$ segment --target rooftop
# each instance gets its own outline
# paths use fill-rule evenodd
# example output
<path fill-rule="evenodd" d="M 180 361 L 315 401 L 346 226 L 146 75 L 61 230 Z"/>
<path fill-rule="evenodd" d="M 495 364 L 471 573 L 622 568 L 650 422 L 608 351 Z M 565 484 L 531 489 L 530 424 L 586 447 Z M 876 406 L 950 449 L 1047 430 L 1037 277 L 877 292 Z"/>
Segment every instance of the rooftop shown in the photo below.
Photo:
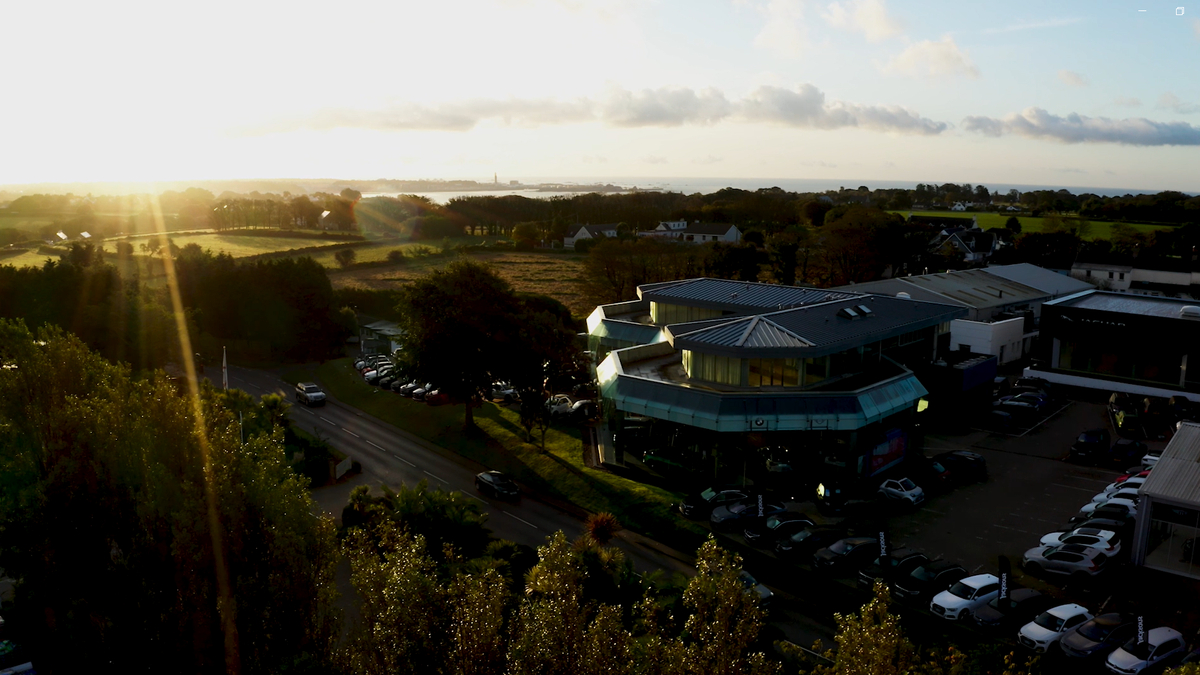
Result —
<path fill-rule="evenodd" d="M 1184 423 L 1172 438 L 1155 467 L 1141 487 L 1138 493 L 1181 504 L 1195 505 L 1200 504 L 1200 425 L 1193 423 Z"/>
<path fill-rule="evenodd" d="M 974 269 L 942 273 L 905 277 L 901 280 L 951 299 L 964 303 L 976 308 L 994 307 L 1008 305 L 1024 301 L 1031 302 L 1047 298 L 1050 294 L 1021 283 L 990 274 L 983 270 Z"/>
<path fill-rule="evenodd" d="M 1033 264 L 1025 263 L 1008 265 L 997 265 L 988 267 L 983 271 L 989 274 L 1033 288 L 1056 297 L 1092 289 L 1093 285 L 1064 274 L 1060 274 Z"/>
<path fill-rule="evenodd" d="M 1124 314 L 1146 315 L 1191 321 L 1195 319 L 1184 319 L 1180 317 L 1180 310 L 1187 306 L 1197 306 L 1200 301 L 1166 298 L 1092 290 L 1058 299 L 1045 304 L 1061 307 L 1070 307 Z"/>
<path fill-rule="evenodd" d="M 639 286 L 638 294 L 641 299 L 668 304 L 685 304 L 691 306 L 745 312 L 752 310 L 775 310 L 835 300 L 858 297 L 858 294 L 835 290 L 828 290 L 710 278 L 697 278 L 682 281 Z"/>

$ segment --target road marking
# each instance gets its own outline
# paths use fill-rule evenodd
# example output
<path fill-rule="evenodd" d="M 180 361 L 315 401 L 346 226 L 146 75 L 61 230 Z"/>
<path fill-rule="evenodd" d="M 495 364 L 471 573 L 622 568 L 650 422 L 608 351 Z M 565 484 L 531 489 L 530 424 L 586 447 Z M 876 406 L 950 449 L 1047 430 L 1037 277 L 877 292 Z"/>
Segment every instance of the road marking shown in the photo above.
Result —
<path fill-rule="evenodd" d="M 1094 488 L 1086 488 L 1056 483 L 1053 484 L 1053 486 L 1079 490 L 1079 491 L 1092 492 Z"/>
<path fill-rule="evenodd" d="M 430 476 L 442 482 L 443 483 L 448 484 L 448 481 L 433 474 L 427 471 L 423 470 L 423 473 L 425 473 Z"/>
<path fill-rule="evenodd" d="M 469 494 L 463 493 L 464 495 L 465 496 L 476 500 L 477 501 L 486 505 L 488 503 L 487 502 L 476 496 Z"/>
<path fill-rule="evenodd" d="M 534 529 L 540 529 L 535 525 L 509 512 L 501 512 L 523 523 Z"/>
<path fill-rule="evenodd" d="M 322 416 L 319 416 L 320 419 L 332 425 L 336 426 L 336 424 L 332 421 Z"/>
<path fill-rule="evenodd" d="M 384 448 L 376 444 L 369 440 L 365 441 L 372 446 L 380 450 L 385 450 Z"/>
<path fill-rule="evenodd" d="M 926 512 L 933 513 L 939 515 L 945 515 L 945 512 L 943 512 L 930 508 L 926 507 L 925 509 L 922 509 Z"/>
<path fill-rule="evenodd" d="M 981 564 L 976 567 L 972 570 L 972 575 L 974 575 L 977 571 L 985 565 L 981 563 Z"/>
<path fill-rule="evenodd" d="M 412 467 L 416 467 L 417 466 L 413 463 L 394 453 L 391 453 L 395 458 L 399 460 L 404 462 Z"/>
<path fill-rule="evenodd" d="M 360 436 L 349 430 L 343 427 L 342 430 L 347 433 L 357 438 L 361 438 Z"/>
<path fill-rule="evenodd" d="M 1100 612 L 1103 612 L 1104 609 L 1112 598 L 1111 594 L 1105 600 L 1100 607 Z"/>
<path fill-rule="evenodd" d="M 305 409 L 300 409 L 304 412 L 312 416 L 317 416 L 316 414 L 309 410 Z"/>

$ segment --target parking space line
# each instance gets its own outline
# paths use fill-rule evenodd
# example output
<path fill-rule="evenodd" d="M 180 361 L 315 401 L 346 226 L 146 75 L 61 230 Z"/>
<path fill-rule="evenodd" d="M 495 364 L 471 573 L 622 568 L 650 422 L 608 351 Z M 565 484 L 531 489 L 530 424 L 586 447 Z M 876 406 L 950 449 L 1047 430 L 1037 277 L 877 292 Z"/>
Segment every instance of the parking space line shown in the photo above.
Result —
<path fill-rule="evenodd" d="M 423 473 L 440 481 L 445 484 L 448 484 L 448 481 L 433 474 L 427 471 L 423 470 Z"/>
<path fill-rule="evenodd" d="M 991 526 L 994 527 L 1020 532 L 1026 534 L 1032 535 L 1035 533 L 1024 530 L 1017 528 L 1011 527 L 995 524 Z"/>
<path fill-rule="evenodd" d="M 361 438 L 360 436 L 349 430 L 343 427 L 342 430 L 347 433 L 357 438 Z"/>
<path fill-rule="evenodd" d="M 395 458 L 405 463 L 414 468 L 417 466 L 413 463 L 394 453 L 391 453 Z"/>
<path fill-rule="evenodd" d="M 521 522 L 534 529 L 540 529 L 535 525 L 507 511 L 501 512 Z"/>
<path fill-rule="evenodd" d="M 1062 484 L 1058 483 L 1054 483 L 1053 486 L 1066 488 L 1070 489 L 1074 489 L 1080 491 L 1089 492 L 1093 492 L 1094 488 L 1087 488 Z"/>

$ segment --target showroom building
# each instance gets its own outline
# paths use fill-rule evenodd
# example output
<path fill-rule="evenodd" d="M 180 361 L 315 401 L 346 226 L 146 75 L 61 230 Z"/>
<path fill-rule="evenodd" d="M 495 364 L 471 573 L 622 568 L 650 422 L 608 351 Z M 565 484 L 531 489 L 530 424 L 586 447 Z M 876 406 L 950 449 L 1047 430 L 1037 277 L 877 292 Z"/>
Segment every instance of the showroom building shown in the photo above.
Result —
<path fill-rule="evenodd" d="M 1200 554 L 1197 550 L 1197 543 L 1200 536 L 1200 425 L 1186 421 L 1175 434 L 1139 491 L 1140 496 L 1132 554 L 1133 563 L 1146 567 L 1190 577 L 1200 579 Z"/>

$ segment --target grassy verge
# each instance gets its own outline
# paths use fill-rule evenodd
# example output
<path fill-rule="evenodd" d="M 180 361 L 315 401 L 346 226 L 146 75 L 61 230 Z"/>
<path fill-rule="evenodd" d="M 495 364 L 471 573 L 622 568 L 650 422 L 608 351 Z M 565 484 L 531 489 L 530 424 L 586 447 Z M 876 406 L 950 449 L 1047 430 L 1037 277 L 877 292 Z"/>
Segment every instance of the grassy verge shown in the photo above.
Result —
<path fill-rule="evenodd" d="M 572 503 L 590 512 L 611 512 L 630 529 L 687 550 L 694 549 L 706 531 L 676 516 L 672 506 L 680 497 L 669 491 L 588 467 L 584 464 L 580 429 L 572 427 L 554 427 L 546 431 L 544 453 L 540 447 L 540 436 L 535 430 L 533 443 L 527 442 L 517 411 L 488 402 L 475 412 L 478 433 L 467 434 L 462 430 L 463 406 L 429 406 L 368 385 L 352 370 L 348 359 L 339 359 L 311 368 L 291 370 L 282 376 L 288 382 L 317 381 L 341 402 L 355 407 L 425 440 L 493 469 L 501 470 L 538 491 Z"/>

